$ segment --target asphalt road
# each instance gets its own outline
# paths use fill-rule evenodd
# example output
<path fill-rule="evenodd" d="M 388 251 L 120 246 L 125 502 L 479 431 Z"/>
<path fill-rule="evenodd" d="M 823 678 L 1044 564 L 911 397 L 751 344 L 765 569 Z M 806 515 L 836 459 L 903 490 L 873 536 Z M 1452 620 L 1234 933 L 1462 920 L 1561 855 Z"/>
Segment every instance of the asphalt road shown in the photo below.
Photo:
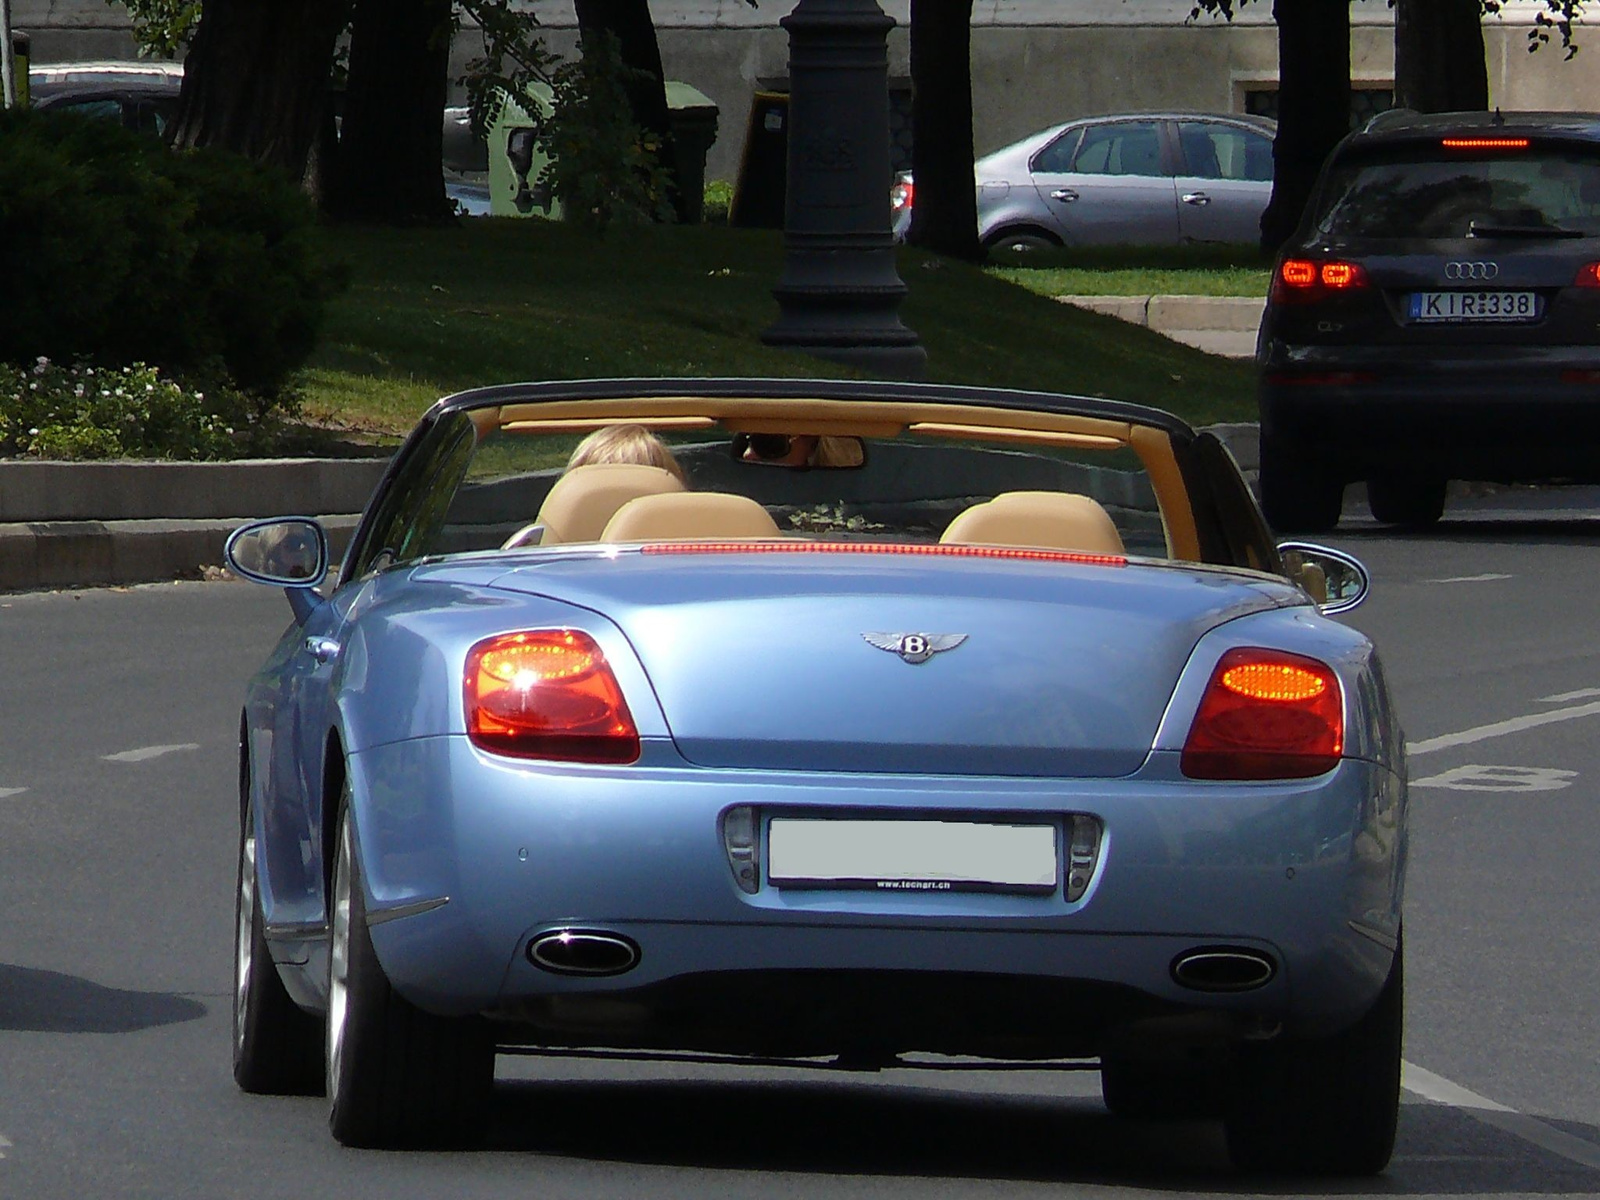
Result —
<path fill-rule="evenodd" d="M 666 1064 L 504 1059 L 488 1148 L 465 1154 L 383 1154 L 340 1150 L 327 1135 L 321 1100 L 245 1097 L 231 1084 L 229 1050 L 237 708 L 244 678 L 289 620 L 280 593 L 218 582 L 0 598 L 0 1198 L 454 1196 L 954 1196 L 1257 1192 L 1263 1185 L 1230 1175 L 1216 1126 L 1121 1123 L 1103 1113 L 1092 1073 L 904 1071 L 865 1075 Z M 1600 573 L 1600 521 L 1489 517 L 1447 523 L 1429 537 L 1398 537 L 1354 522 L 1330 540 L 1363 556 L 1376 576 L 1374 596 L 1351 620 L 1378 638 L 1412 746 L 1413 852 L 1408 901 L 1407 1089 L 1397 1158 L 1385 1177 L 1352 1190 L 1384 1195 L 1600 1194 L 1600 972 L 1596 930 L 1600 923 L 1600 626 L 1592 596 Z M 1270 1193 L 1321 1194 L 1324 1187 L 1268 1184 Z"/>

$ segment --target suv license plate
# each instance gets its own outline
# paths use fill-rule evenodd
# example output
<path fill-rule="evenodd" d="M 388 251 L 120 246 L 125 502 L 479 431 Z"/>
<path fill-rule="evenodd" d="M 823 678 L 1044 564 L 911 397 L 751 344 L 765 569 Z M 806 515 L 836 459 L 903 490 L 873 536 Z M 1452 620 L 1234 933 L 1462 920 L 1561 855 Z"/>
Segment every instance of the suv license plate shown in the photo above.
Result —
<path fill-rule="evenodd" d="M 1530 291 L 1446 291 L 1411 293 L 1408 298 L 1408 317 L 1413 322 L 1529 322 L 1539 319 L 1538 295 Z"/>

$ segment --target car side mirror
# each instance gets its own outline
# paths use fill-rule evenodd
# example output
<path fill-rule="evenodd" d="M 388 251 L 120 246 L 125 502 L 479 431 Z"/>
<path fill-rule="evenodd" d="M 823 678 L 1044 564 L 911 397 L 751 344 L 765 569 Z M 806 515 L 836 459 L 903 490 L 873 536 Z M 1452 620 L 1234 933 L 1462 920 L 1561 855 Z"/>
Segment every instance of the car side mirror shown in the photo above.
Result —
<path fill-rule="evenodd" d="M 289 588 L 315 588 L 326 576 L 329 564 L 329 551 L 326 533 L 317 521 L 307 518 L 293 517 L 254 522 L 241 527 L 231 534 L 224 547 L 224 559 L 231 572 L 254 582 Z"/>
<path fill-rule="evenodd" d="M 1352 610 L 1365 599 L 1370 589 L 1370 575 L 1360 561 L 1344 552 L 1317 544 L 1291 541 L 1280 543 L 1278 547 L 1285 576 L 1305 590 L 1325 615 L 1334 615 Z"/>

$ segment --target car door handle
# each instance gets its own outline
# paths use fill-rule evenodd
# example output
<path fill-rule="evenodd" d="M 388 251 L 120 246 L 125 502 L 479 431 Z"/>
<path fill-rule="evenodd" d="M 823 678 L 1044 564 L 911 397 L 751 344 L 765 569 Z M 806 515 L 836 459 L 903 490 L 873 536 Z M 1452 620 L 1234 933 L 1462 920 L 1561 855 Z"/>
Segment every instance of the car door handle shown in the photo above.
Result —
<path fill-rule="evenodd" d="M 1074 202 L 1079 199 L 1079 193 L 1070 188 L 1062 188 L 1050 192 L 1050 198 L 1054 200 L 1066 203 Z"/>
<path fill-rule="evenodd" d="M 1182 195 L 1182 202 L 1198 207 L 1208 206 L 1212 199 L 1207 193 L 1201 192 L 1193 192 Z"/>
<path fill-rule="evenodd" d="M 340 644 L 334 639 L 313 636 L 305 639 L 304 648 L 318 663 L 323 664 L 330 662 L 339 654 Z"/>

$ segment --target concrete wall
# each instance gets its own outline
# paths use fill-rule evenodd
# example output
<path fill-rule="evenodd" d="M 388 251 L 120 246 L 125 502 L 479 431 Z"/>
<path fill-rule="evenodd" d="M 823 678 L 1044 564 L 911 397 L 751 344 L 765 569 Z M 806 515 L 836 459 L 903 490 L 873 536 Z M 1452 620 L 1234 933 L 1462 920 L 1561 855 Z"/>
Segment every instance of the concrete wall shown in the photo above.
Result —
<path fill-rule="evenodd" d="M 975 0 L 973 66 L 977 150 L 981 154 L 1052 123 L 1091 113 L 1163 108 L 1242 112 L 1246 91 L 1275 83 L 1277 71 L 1276 37 L 1269 0 L 1251 0 L 1231 24 L 1207 18 L 1188 22 L 1193 0 Z M 757 9 L 740 0 L 652 0 L 666 71 L 707 93 L 721 108 L 720 134 L 708 161 L 708 178 L 732 179 L 737 171 L 752 91 L 763 81 L 787 77 L 787 38 L 777 22 L 794 7 L 790 0 L 763 0 Z M 1527 53 L 1527 32 L 1543 0 L 1510 0 L 1502 16 L 1484 22 L 1492 102 L 1508 110 L 1530 108 L 1600 110 L 1600 75 L 1591 68 L 1600 43 L 1566 62 L 1557 48 Z M 134 53 L 125 11 L 100 0 L 12 0 L 15 27 L 34 33 L 36 60 L 128 56 Z M 1392 14 L 1384 0 L 1357 0 L 1352 5 L 1352 75 L 1357 85 L 1391 86 L 1393 73 Z M 521 6 L 539 21 L 552 48 L 569 54 L 576 44 L 572 0 L 526 0 Z M 908 76 L 907 0 L 883 0 L 883 8 L 901 24 L 890 37 L 891 74 Z M 470 29 L 458 41 L 454 56 L 458 70 L 477 50 Z M 1580 30 L 1580 42 L 1600 42 L 1600 30 Z"/>

